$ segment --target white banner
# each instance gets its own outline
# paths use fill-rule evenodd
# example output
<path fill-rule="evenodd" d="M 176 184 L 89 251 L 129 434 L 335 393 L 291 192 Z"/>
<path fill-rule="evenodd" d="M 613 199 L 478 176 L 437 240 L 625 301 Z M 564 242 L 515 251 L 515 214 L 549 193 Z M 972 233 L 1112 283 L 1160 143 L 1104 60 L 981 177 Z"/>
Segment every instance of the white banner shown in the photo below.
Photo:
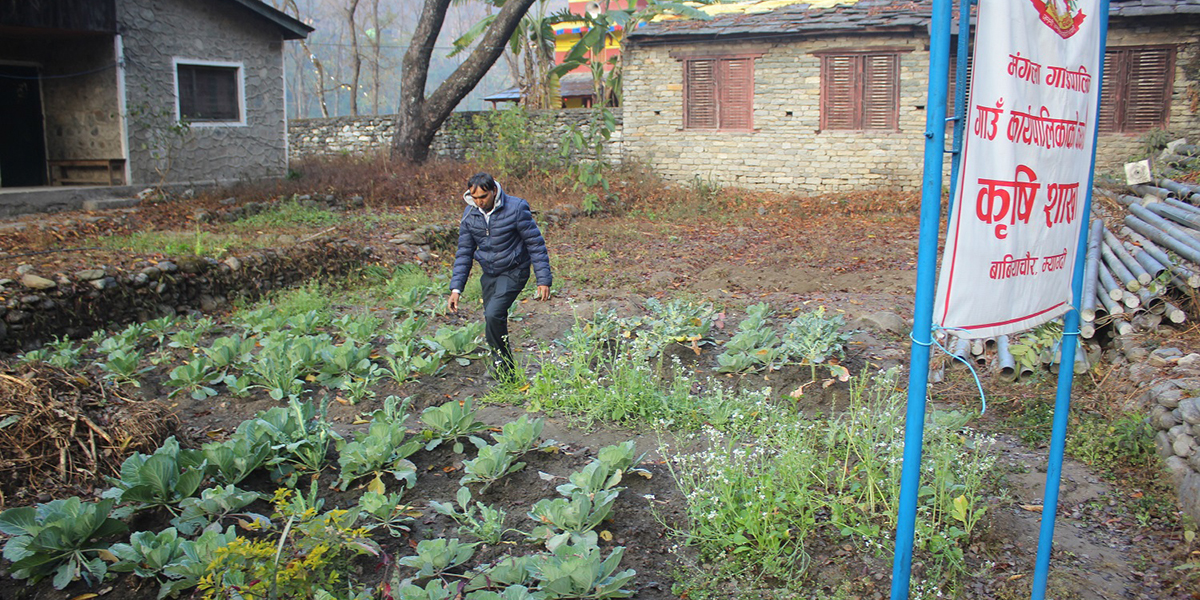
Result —
<path fill-rule="evenodd" d="M 1098 0 L 981 0 L 962 159 L 935 301 L 934 324 L 970 338 L 987 337 L 1029 329 L 1065 313 L 1071 307 L 1071 285 L 1092 158 L 1097 106 L 1101 14 Z"/>

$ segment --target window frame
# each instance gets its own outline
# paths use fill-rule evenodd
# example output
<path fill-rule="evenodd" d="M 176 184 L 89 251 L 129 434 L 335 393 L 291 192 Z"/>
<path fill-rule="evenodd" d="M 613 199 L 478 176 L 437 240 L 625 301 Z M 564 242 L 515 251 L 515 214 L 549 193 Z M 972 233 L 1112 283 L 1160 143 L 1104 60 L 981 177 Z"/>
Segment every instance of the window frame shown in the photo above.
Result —
<path fill-rule="evenodd" d="M 683 111 L 680 130 L 695 131 L 744 133 L 758 131 L 754 126 L 755 76 L 756 59 L 763 57 L 763 52 L 734 52 L 730 53 L 671 53 L 672 57 L 680 61 L 682 65 L 683 91 Z M 714 88 L 714 110 L 717 123 L 715 127 L 701 127 L 689 126 L 692 108 L 692 86 L 689 74 L 691 63 L 702 61 L 714 61 L 716 73 Z M 745 76 L 748 80 L 748 97 L 743 108 L 747 127 L 730 127 L 722 126 L 722 118 L 723 92 L 728 91 L 728 83 L 726 79 L 728 64 L 735 61 L 745 61 L 747 65 Z"/>
<path fill-rule="evenodd" d="M 818 133 L 827 131 L 874 132 L 900 132 L 900 112 L 901 56 L 914 50 L 907 47 L 876 47 L 860 49 L 828 49 L 810 53 L 820 59 L 819 71 L 820 77 L 820 112 Z M 867 60 L 871 57 L 887 57 L 891 64 L 888 123 L 883 127 L 866 127 L 868 103 L 863 101 L 866 96 Z M 835 58 L 850 58 L 854 60 L 854 68 L 852 73 L 854 90 L 849 100 L 852 123 L 850 127 L 832 126 L 830 122 L 832 103 L 829 75 L 833 65 L 830 61 Z"/>
<path fill-rule="evenodd" d="M 177 122 L 183 122 L 185 118 L 182 111 L 182 98 L 180 80 L 180 67 L 195 67 L 229 69 L 233 71 L 236 88 L 236 97 L 235 104 L 238 111 L 237 119 L 185 119 L 191 127 L 218 127 L 247 126 L 245 91 L 245 65 L 241 62 L 217 61 L 174 57 L 172 61 L 174 86 L 175 114 Z"/>
<path fill-rule="evenodd" d="M 1166 129 L 1170 123 L 1170 115 L 1174 89 L 1175 74 L 1178 58 L 1178 46 L 1174 44 L 1149 44 L 1145 45 L 1108 47 L 1105 52 L 1104 76 L 1101 93 L 1101 113 L 1097 115 L 1097 132 L 1104 135 L 1130 135 L 1141 134 L 1157 129 Z M 1159 108 L 1161 119 L 1145 128 L 1135 128 L 1129 124 L 1131 114 L 1129 103 L 1132 80 L 1129 76 L 1130 58 L 1123 58 L 1118 68 L 1122 70 L 1121 77 L 1115 82 L 1108 72 L 1111 65 L 1110 56 L 1114 54 L 1130 57 L 1148 51 L 1166 51 L 1168 54 L 1162 82 L 1162 104 Z M 1108 128 L 1108 121 L 1103 118 L 1106 108 L 1114 111 L 1112 128 Z"/>

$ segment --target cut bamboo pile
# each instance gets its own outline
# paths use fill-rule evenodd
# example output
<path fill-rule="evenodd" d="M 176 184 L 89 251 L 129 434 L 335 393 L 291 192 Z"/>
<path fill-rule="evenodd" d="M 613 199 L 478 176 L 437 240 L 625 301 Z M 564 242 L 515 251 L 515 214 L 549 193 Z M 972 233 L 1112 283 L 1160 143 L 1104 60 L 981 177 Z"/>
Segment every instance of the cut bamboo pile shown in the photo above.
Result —
<path fill-rule="evenodd" d="M 1111 230 L 1100 217 L 1089 223 L 1080 306 L 1080 330 L 1074 372 L 1083 373 L 1099 361 L 1102 344 L 1121 336 L 1185 323 L 1189 315 L 1180 307 L 1188 305 L 1200 286 L 1200 187 L 1161 177 L 1151 185 L 1131 186 L 1128 193 L 1114 193 L 1099 189 L 1094 190 L 1094 196 L 1112 198 L 1126 210 Z M 981 365 L 991 363 L 996 374 L 1003 380 L 1014 381 L 1033 375 L 1027 348 L 1022 348 L 1024 360 L 1014 359 L 1009 344 L 1020 344 L 1019 339 L 1000 336 L 994 339 L 967 342 L 954 339 L 945 340 L 955 354 Z M 1060 347 L 1042 348 L 1036 362 L 1052 372 L 1057 372 L 1061 356 Z M 1178 163 L 1200 161 L 1200 147 L 1182 146 L 1176 151 L 1185 153 Z"/>

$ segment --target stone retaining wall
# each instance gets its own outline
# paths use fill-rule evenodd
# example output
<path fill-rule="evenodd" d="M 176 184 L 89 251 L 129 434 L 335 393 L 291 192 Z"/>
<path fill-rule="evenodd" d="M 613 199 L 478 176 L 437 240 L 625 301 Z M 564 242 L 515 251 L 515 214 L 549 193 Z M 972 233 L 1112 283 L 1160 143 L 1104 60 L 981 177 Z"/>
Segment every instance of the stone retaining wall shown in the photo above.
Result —
<path fill-rule="evenodd" d="M 18 279 L 0 279 L 0 295 L 8 299 L 0 308 L 0 351 L 11 352 L 32 347 L 55 336 L 68 335 L 78 340 L 98 329 L 161 316 L 219 309 L 235 298 L 255 299 L 272 290 L 293 286 L 316 277 L 343 275 L 373 259 L 374 251 L 348 239 L 318 243 L 307 243 L 280 250 L 261 250 L 219 261 L 211 258 L 190 257 L 139 265 L 136 270 L 118 273 L 104 268 L 85 269 L 69 274 L 23 272 Z"/>
<path fill-rule="evenodd" d="M 344 154 L 369 155 L 387 151 L 390 147 L 394 131 L 395 115 L 318 118 L 289 120 L 288 127 L 291 159 Z M 450 116 L 436 135 L 430 153 L 438 157 L 465 160 L 472 150 L 492 139 L 490 132 L 494 121 L 502 111 L 487 111 L 457 112 Z M 595 113 L 594 109 L 528 110 L 529 137 L 535 152 L 543 156 L 558 156 L 563 135 L 577 127 L 585 128 Z M 620 164 L 623 154 L 620 108 L 612 110 L 617 122 L 616 130 L 605 147 L 606 157 L 612 164 Z"/>
<path fill-rule="evenodd" d="M 1177 348 L 1158 348 L 1144 357 L 1128 357 L 1134 364 L 1131 368 L 1131 379 L 1144 381 L 1148 386 L 1142 397 L 1149 412 L 1148 421 L 1157 430 L 1155 445 L 1174 481 L 1182 509 L 1195 519 L 1200 520 L 1200 354 L 1183 355 Z M 1170 368 L 1165 378 L 1149 379 L 1161 368 Z M 1134 361 L 1138 358 L 1144 358 L 1146 362 Z"/>

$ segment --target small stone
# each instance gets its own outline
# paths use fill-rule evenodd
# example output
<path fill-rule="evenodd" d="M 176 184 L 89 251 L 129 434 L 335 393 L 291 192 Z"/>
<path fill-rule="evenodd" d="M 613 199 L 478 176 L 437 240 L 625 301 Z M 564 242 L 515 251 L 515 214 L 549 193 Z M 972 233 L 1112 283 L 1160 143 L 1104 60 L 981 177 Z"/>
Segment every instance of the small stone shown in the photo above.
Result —
<path fill-rule="evenodd" d="M 23 264 L 18 266 L 16 270 L 19 275 L 24 275 L 32 272 L 34 269 L 31 265 Z"/>
<path fill-rule="evenodd" d="M 192 219 L 198 222 L 205 223 L 209 222 L 213 220 L 213 215 L 209 211 L 201 209 L 194 211 Z"/>
<path fill-rule="evenodd" d="M 1200 377 L 1191 377 L 1187 378 L 1181 378 L 1172 380 L 1175 385 L 1186 392 L 1191 392 L 1200 391 Z"/>
<path fill-rule="evenodd" d="M 1148 383 L 1156 378 L 1158 374 L 1158 369 L 1144 363 L 1135 363 L 1130 366 L 1129 371 L 1129 377 L 1130 381 L 1140 384 Z"/>
<path fill-rule="evenodd" d="M 1149 353 L 1144 347 L 1138 346 L 1132 346 L 1124 350 L 1124 353 L 1127 359 L 1131 362 L 1138 362 L 1146 359 Z"/>
<path fill-rule="evenodd" d="M 426 251 L 421 251 L 416 255 L 416 259 L 421 262 L 427 262 L 432 259 L 432 255 Z"/>
<path fill-rule="evenodd" d="M 75 272 L 74 277 L 81 281 L 92 281 L 101 279 L 105 277 L 105 271 L 102 269 L 83 269 Z"/>
<path fill-rule="evenodd" d="M 57 287 L 57 283 L 51 280 L 29 273 L 24 273 L 21 278 L 22 283 L 27 287 L 40 290 L 51 289 Z"/>
<path fill-rule="evenodd" d="M 149 276 L 144 272 L 137 274 L 133 279 L 133 284 L 138 287 L 143 286 L 147 284 L 149 280 Z"/>
<path fill-rule="evenodd" d="M 278 244 L 281 246 L 289 246 L 293 245 L 297 243 L 297 239 L 294 235 L 288 234 L 283 234 L 285 235 L 280 235 L 277 239 Z"/>
<path fill-rule="evenodd" d="M 1173 412 L 1169 411 L 1164 411 L 1156 417 L 1152 417 L 1153 424 L 1159 429 L 1168 430 L 1179 424 L 1179 420 Z"/>
<path fill-rule="evenodd" d="M 193 274 L 200 273 L 207 269 L 208 263 L 200 257 L 186 256 L 178 259 L 178 269 L 184 273 Z"/>
<path fill-rule="evenodd" d="M 202 310 L 206 312 L 214 312 L 218 307 L 216 301 L 212 296 L 203 293 L 200 297 L 200 305 Z"/>
<path fill-rule="evenodd" d="M 1175 455 L 1186 458 L 1192 455 L 1195 450 L 1195 439 L 1190 435 L 1182 435 L 1175 439 L 1172 445 Z"/>
<path fill-rule="evenodd" d="M 13 279 L 9 278 L 2 278 L 4 279 L 0 279 L 0 288 L 3 288 L 15 282 Z"/>
<path fill-rule="evenodd" d="M 1179 406 L 1180 402 L 1184 395 L 1183 391 L 1178 389 L 1174 389 L 1160 393 L 1155 397 L 1155 401 L 1159 404 L 1167 408 L 1173 409 Z"/>
<path fill-rule="evenodd" d="M 10 310 L 5 316 L 5 321 L 11 324 L 15 324 L 20 323 L 25 320 L 26 316 L 29 314 L 24 311 L 20 310 Z"/>
<path fill-rule="evenodd" d="M 171 273 L 176 272 L 179 268 L 176 264 L 170 261 L 161 261 L 157 263 L 156 267 L 165 273 Z"/>
<path fill-rule="evenodd" d="M 39 303 L 43 298 L 43 296 L 33 294 L 31 295 L 25 295 L 20 298 L 20 303 L 27 306 L 31 306 Z"/>
<path fill-rule="evenodd" d="M 1190 353 L 1180 358 L 1177 364 L 1179 367 L 1190 368 L 1200 368 L 1200 354 L 1194 353 Z"/>
<path fill-rule="evenodd" d="M 1170 473 L 1175 481 L 1179 481 L 1185 475 L 1191 471 L 1191 469 L 1185 460 L 1176 455 L 1166 459 L 1165 466 Z"/>
<path fill-rule="evenodd" d="M 236 204 L 238 198 L 234 197 L 228 197 L 218 202 L 222 205 L 229 206 Z"/>
<path fill-rule="evenodd" d="M 908 329 L 907 321 L 901 316 L 889 311 L 880 311 L 875 313 L 861 317 L 856 320 L 856 326 L 862 326 L 895 333 L 905 333 Z"/>
<path fill-rule="evenodd" d="M 224 263 L 231 269 L 235 271 L 239 270 L 241 267 L 241 262 L 236 256 L 230 256 L 225 259 Z"/>
<path fill-rule="evenodd" d="M 1178 407 L 1179 415 L 1182 420 L 1192 425 L 1200 424 L 1200 405 L 1198 405 L 1196 399 L 1188 398 L 1179 402 Z"/>
<path fill-rule="evenodd" d="M 98 290 L 104 290 L 108 285 L 106 279 L 96 279 L 94 280 L 88 281 L 88 284 Z"/>
<path fill-rule="evenodd" d="M 162 271 L 157 267 L 150 266 L 143 269 L 140 273 L 142 275 L 149 279 L 156 279 L 161 275 Z"/>

